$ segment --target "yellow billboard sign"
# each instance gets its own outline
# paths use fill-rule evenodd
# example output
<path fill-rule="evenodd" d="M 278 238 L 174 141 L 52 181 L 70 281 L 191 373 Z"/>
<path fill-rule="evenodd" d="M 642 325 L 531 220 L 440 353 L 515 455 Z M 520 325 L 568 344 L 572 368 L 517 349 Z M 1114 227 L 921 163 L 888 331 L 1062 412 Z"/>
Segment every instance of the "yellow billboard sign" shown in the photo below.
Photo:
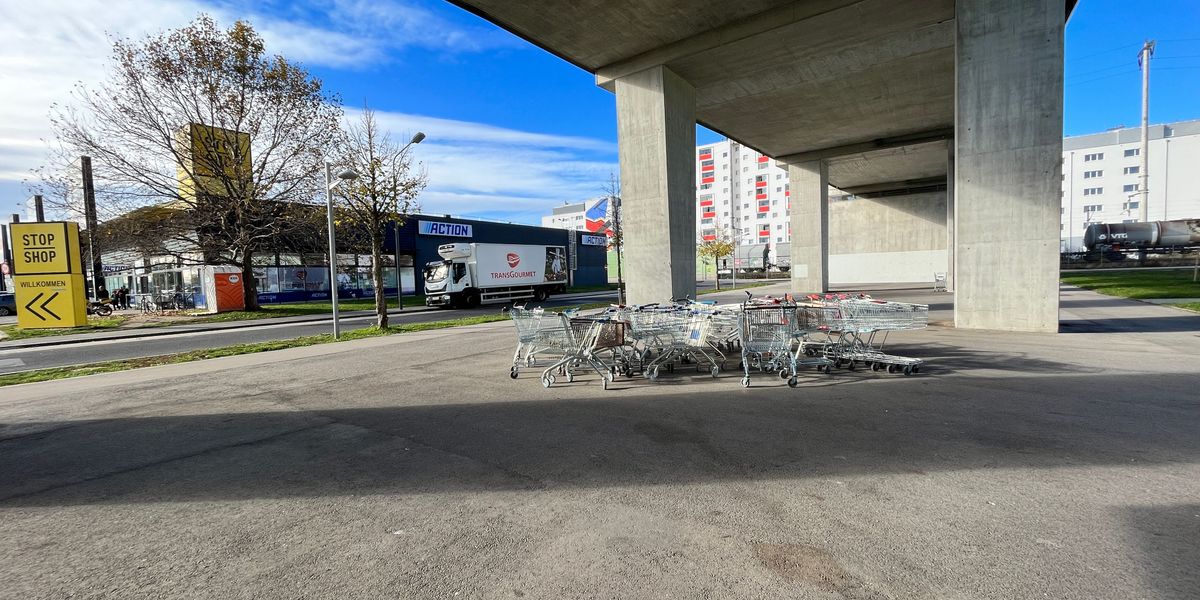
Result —
<path fill-rule="evenodd" d="M 251 178 L 251 157 L 250 138 L 248 134 L 221 128 L 193 123 L 176 132 L 176 148 L 181 160 L 177 167 L 180 196 L 189 200 L 196 200 L 198 194 L 221 197 L 227 197 L 235 193 L 243 193 Z"/>
<path fill-rule="evenodd" d="M 84 287 L 84 276 L 80 274 L 65 274 L 61 275 L 20 275 L 14 278 L 15 295 L 17 310 L 18 326 L 23 329 L 76 327 L 87 325 L 86 302 Z"/>
<path fill-rule="evenodd" d="M 78 224 L 66 222 L 40 222 L 38 223 L 14 223 L 10 225 L 13 248 L 13 272 L 15 276 L 28 275 L 82 273 L 80 253 Z"/>

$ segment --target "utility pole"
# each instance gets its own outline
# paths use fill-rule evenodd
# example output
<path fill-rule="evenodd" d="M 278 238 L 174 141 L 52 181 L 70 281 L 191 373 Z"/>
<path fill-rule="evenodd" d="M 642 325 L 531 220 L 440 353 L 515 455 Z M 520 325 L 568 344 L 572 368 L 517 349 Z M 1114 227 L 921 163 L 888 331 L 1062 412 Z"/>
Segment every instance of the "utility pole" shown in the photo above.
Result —
<path fill-rule="evenodd" d="M 89 260 L 92 276 L 92 292 L 95 299 L 100 300 L 99 290 L 103 275 L 102 258 L 101 254 L 96 252 L 96 230 L 98 226 L 98 219 L 96 209 L 94 184 L 91 159 L 87 156 L 81 156 L 80 161 L 82 188 L 82 192 L 84 204 L 85 221 Z"/>
<path fill-rule="evenodd" d="M 1142 73 L 1142 99 L 1140 159 L 1140 192 L 1141 200 L 1139 204 L 1139 222 L 1148 222 L 1148 115 L 1149 76 L 1150 58 L 1154 52 L 1155 40 L 1147 40 L 1140 51 L 1138 60 Z"/>

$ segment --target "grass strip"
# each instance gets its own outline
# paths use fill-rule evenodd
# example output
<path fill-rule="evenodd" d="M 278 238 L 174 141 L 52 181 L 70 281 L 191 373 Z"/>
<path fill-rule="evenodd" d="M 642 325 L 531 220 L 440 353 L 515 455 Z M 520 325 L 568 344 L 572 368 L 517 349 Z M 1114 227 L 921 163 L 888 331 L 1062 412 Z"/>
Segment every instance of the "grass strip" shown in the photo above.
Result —
<path fill-rule="evenodd" d="M 250 344 L 243 344 L 164 355 L 100 362 L 91 364 L 52 368 L 0 375 L 0 387 L 19 384 L 40 382 L 94 374 L 121 371 L 152 366 L 175 364 L 200 360 L 294 348 L 334 342 L 331 333 Z M 397 325 L 383 329 L 371 327 L 349 331 L 342 335 L 340 341 L 344 341 L 404 333 L 416 332 L 486 323 L 507 320 L 509 315 L 496 313 L 448 320 Z"/>
<path fill-rule="evenodd" d="M 1200 312 L 1200 302 L 1194 302 L 1192 303 L 1188 303 L 1174 304 L 1173 306 L 1193 311 Z"/>
<path fill-rule="evenodd" d="M 1136 299 L 1175 298 L 1200 298 L 1200 282 L 1193 281 L 1192 268 L 1176 270 L 1117 271 L 1109 272 L 1063 273 L 1060 279 L 1065 283 L 1108 295 Z"/>
<path fill-rule="evenodd" d="M 127 320 L 125 316 L 98 317 L 88 317 L 88 326 L 75 328 L 25 329 L 20 328 L 16 325 L 10 325 L 0 326 L 0 330 L 4 335 L 4 340 L 17 340 L 34 338 L 58 336 L 79 333 L 95 332 L 118 327 Z"/>

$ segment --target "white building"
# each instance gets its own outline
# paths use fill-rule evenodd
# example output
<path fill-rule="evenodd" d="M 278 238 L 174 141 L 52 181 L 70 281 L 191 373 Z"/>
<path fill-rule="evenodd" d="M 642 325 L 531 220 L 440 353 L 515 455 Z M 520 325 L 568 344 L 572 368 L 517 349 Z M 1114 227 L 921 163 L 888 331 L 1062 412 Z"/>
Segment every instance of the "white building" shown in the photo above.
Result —
<path fill-rule="evenodd" d="M 1139 220 L 1140 186 L 1140 127 L 1114 129 L 1100 133 L 1068 137 L 1063 140 L 1063 169 L 1061 223 L 1061 248 L 1065 251 L 1082 250 L 1082 235 L 1089 224 L 1132 222 Z M 1150 126 L 1149 131 L 1148 180 L 1148 218 L 1152 221 L 1200 217 L 1200 119 Z"/>
<path fill-rule="evenodd" d="M 742 247 L 755 246 L 744 258 L 741 252 L 737 253 L 739 265 L 761 264 L 762 246 L 770 246 L 773 261 L 786 253 L 786 246 L 778 249 L 777 244 L 789 244 L 790 236 L 788 172 L 772 159 L 734 141 L 727 139 L 697 147 L 697 234 L 700 242 L 725 238 Z"/>
<path fill-rule="evenodd" d="M 581 231 L 585 230 L 585 224 L 586 202 L 581 202 L 577 203 L 567 204 L 553 208 L 551 215 L 541 217 L 541 225 L 545 227 L 563 229 L 577 230 Z"/>

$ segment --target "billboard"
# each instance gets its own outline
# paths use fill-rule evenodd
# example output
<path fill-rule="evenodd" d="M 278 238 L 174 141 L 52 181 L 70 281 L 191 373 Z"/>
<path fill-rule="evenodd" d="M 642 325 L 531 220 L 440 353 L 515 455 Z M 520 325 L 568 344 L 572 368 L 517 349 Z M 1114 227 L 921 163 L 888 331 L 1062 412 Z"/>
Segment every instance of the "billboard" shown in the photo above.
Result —
<path fill-rule="evenodd" d="M 244 188 L 250 184 L 252 166 L 249 134 L 195 123 L 191 123 L 176 133 L 176 148 L 181 160 L 176 169 L 180 196 L 186 200 L 195 201 L 198 194 L 220 197 L 228 197 L 232 189 Z"/>
<path fill-rule="evenodd" d="M 565 247 L 498 244 L 478 244 L 475 249 L 476 274 L 480 287 L 533 285 L 551 282 L 565 282 L 567 278 L 567 253 Z"/>
<path fill-rule="evenodd" d="M 609 202 L 608 198 L 602 198 L 595 201 L 585 212 L 585 229 L 590 232 L 600 232 L 604 230 L 607 224 L 608 218 L 608 206 Z"/>

